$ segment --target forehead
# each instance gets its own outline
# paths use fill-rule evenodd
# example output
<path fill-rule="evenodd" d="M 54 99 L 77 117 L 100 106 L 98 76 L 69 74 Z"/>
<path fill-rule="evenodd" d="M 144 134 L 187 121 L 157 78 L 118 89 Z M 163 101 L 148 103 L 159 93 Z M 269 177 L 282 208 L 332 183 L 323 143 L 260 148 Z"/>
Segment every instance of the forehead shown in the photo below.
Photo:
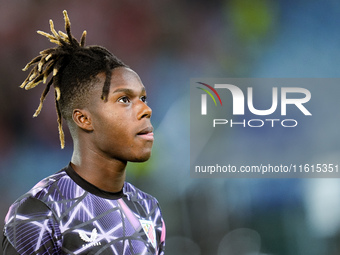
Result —
<path fill-rule="evenodd" d="M 110 84 L 110 88 L 109 92 L 108 97 L 109 98 L 117 91 L 129 90 L 130 92 L 135 94 L 146 93 L 145 88 L 138 74 L 131 69 L 126 67 L 119 67 L 112 70 Z M 92 91 L 89 99 L 91 104 L 94 104 L 103 100 L 97 100 L 102 98 L 102 94 L 105 80 L 106 76 L 104 72 L 97 74 L 97 80 L 92 88 Z"/>
<path fill-rule="evenodd" d="M 125 88 L 129 89 L 134 90 L 137 92 L 142 91 L 140 90 L 145 90 L 144 86 L 138 74 L 129 68 L 123 67 L 119 67 L 112 70 L 110 85 L 110 94 L 119 88 Z M 105 75 L 106 74 L 102 73 L 98 75 L 101 81 L 102 86 L 105 80 Z"/>

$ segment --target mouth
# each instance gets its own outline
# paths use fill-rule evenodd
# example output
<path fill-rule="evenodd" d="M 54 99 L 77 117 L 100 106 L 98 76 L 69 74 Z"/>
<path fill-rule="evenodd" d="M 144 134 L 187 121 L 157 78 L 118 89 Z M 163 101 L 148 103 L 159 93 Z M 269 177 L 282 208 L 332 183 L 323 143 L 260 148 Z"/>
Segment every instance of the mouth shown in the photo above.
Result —
<path fill-rule="evenodd" d="M 139 132 L 138 131 L 137 136 L 147 140 L 154 140 L 153 128 L 154 127 L 151 126 L 147 127 L 143 129 Z"/>

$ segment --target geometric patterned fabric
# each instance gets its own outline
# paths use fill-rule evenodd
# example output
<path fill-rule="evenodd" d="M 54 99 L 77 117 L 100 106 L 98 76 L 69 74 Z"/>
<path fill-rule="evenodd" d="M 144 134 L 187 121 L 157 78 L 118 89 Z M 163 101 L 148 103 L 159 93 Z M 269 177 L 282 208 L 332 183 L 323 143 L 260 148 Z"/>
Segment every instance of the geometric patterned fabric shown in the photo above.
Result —
<path fill-rule="evenodd" d="M 113 193 L 102 191 L 82 178 L 68 165 L 67 167 L 41 181 L 27 193 L 18 199 L 10 208 L 5 220 L 3 248 L 5 254 L 72 254 L 135 255 L 164 254 L 165 236 L 165 227 L 158 202 L 154 197 L 138 189 L 126 181 L 121 192 Z"/>

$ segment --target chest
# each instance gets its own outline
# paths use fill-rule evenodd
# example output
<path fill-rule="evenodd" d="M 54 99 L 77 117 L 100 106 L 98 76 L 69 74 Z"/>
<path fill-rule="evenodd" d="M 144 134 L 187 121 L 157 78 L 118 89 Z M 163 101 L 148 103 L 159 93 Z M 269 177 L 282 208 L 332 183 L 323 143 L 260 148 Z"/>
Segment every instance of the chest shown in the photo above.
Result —
<path fill-rule="evenodd" d="M 76 200 L 63 202 L 63 204 L 55 205 L 55 210 L 57 213 L 63 253 L 72 254 L 157 254 L 157 247 L 160 239 L 161 231 L 159 224 L 159 220 L 155 209 L 143 203 L 129 201 L 125 199 L 111 200 L 88 196 Z"/>

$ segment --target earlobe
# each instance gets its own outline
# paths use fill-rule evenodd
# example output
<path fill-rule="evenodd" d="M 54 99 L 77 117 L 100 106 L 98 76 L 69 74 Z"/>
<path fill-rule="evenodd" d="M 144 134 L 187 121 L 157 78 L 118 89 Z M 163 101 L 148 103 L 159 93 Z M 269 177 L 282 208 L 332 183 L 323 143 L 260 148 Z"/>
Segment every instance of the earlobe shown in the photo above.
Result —
<path fill-rule="evenodd" d="M 90 114 L 85 110 L 75 109 L 73 112 L 72 116 L 73 120 L 79 128 L 80 128 L 87 131 L 93 131 L 92 120 L 91 122 Z"/>

